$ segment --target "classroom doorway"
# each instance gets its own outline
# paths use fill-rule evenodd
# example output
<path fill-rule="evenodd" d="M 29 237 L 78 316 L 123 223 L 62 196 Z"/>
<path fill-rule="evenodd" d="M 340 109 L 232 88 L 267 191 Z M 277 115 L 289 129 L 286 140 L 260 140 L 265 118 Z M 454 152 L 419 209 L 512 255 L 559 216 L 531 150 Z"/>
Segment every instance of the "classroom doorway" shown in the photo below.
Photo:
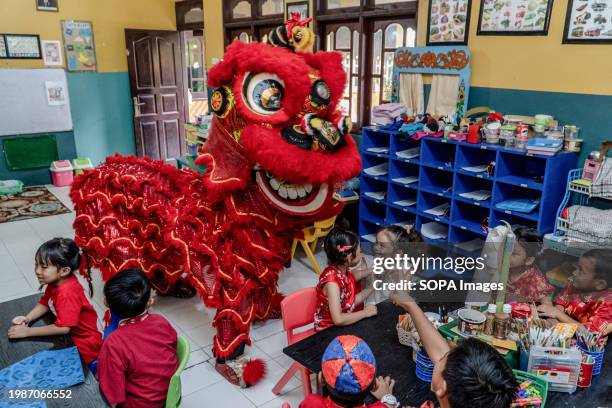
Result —
<path fill-rule="evenodd" d="M 145 156 L 158 160 L 170 160 L 185 155 L 186 151 L 184 140 L 185 105 L 183 77 L 183 69 L 180 34 L 176 31 L 145 30 L 125 29 L 128 64 L 128 69 L 133 107 L 136 147 L 138 156 Z"/>

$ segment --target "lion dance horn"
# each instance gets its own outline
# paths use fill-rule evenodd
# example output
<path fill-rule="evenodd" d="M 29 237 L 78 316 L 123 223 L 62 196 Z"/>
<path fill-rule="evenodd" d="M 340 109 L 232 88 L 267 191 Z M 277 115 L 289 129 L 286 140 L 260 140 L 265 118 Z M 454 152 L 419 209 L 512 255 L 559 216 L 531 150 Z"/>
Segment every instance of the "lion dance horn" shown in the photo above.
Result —
<path fill-rule="evenodd" d="M 283 25 L 275 28 L 270 31 L 268 38 L 268 44 L 275 46 L 288 48 L 295 52 L 311 53 L 313 51 L 314 41 L 315 37 L 313 31 L 308 28 L 307 25 L 312 20 L 311 18 L 301 19 L 300 13 L 291 13 L 291 18 Z"/>

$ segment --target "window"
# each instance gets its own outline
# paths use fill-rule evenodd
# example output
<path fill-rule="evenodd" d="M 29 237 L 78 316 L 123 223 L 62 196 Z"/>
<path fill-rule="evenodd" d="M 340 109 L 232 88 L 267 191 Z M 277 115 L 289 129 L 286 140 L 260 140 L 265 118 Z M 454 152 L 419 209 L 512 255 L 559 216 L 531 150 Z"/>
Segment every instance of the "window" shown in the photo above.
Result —
<path fill-rule="evenodd" d="M 208 113 L 207 88 L 207 74 L 205 63 L 204 40 L 201 30 L 197 31 L 182 31 L 182 40 L 184 52 L 184 63 L 185 67 L 183 76 L 183 80 L 186 90 L 185 92 L 186 100 L 187 121 L 193 123 L 197 115 L 202 115 Z"/>
<path fill-rule="evenodd" d="M 240 1 L 233 7 L 232 12 L 232 18 L 237 19 L 239 19 L 248 18 L 252 16 L 251 5 L 252 4 L 248 1 Z"/>
<path fill-rule="evenodd" d="M 341 8 L 358 7 L 360 6 L 360 0 L 328 0 L 327 5 L 327 9 L 337 9 Z"/>
<path fill-rule="evenodd" d="M 340 104 L 343 114 L 350 116 L 354 124 L 359 122 L 358 111 L 359 89 L 359 72 L 360 34 L 356 29 L 357 23 L 348 24 L 330 27 L 326 37 L 326 49 L 339 51 L 343 56 L 342 64 L 347 75 L 347 82 L 344 94 Z"/>
<path fill-rule="evenodd" d="M 275 15 L 279 14 L 283 14 L 283 9 L 284 1 L 282 0 L 267 0 L 263 2 L 262 7 L 262 16 Z"/>
<path fill-rule="evenodd" d="M 202 30 L 204 17 L 201 0 L 185 0 L 175 3 L 175 10 L 177 30 L 181 31 Z"/>
<path fill-rule="evenodd" d="M 392 22 L 386 21 L 379 21 L 374 24 L 375 30 L 373 37 L 372 68 L 371 85 L 371 106 L 373 107 L 382 103 L 388 103 L 391 99 L 392 89 L 394 54 L 397 48 L 415 46 L 416 32 L 414 28 L 409 25 L 407 21 Z"/>
<path fill-rule="evenodd" d="M 226 46 L 236 39 L 248 43 L 254 41 L 265 41 L 271 29 L 283 24 L 284 20 L 283 10 L 284 4 L 284 0 L 223 0 L 224 13 L 225 39 Z"/>

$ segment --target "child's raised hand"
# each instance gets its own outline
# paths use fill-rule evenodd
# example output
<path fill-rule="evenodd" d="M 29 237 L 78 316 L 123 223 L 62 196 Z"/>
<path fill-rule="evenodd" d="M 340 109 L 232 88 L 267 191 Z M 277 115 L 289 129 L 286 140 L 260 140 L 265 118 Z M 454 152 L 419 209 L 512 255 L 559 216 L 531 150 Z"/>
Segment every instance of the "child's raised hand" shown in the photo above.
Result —
<path fill-rule="evenodd" d="M 377 309 L 376 305 L 373 305 L 371 304 L 364 307 L 364 312 L 366 313 L 367 317 L 372 317 L 377 315 Z"/>
<path fill-rule="evenodd" d="M 12 325 L 25 325 L 29 324 L 28 320 L 26 316 L 15 316 L 12 321 Z"/>
<path fill-rule="evenodd" d="M 16 339 L 28 337 L 30 328 L 29 326 L 21 324 L 22 325 L 15 325 L 10 328 L 8 332 L 8 335 L 9 339 Z"/>

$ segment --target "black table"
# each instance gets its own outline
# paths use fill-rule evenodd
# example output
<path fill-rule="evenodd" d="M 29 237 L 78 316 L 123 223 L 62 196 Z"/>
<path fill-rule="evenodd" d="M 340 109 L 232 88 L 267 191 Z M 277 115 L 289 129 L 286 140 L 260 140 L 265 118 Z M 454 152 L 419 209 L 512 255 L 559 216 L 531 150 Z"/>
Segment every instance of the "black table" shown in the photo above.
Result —
<path fill-rule="evenodd" d="M 41 351 L 61 349 L 74 346 L 70 336 L 62 336 L 42 337 L 13 340 L 8 340 L 7 333 L 14 316 L 27 314 L 36 304 L 40 298 L 39 294 L 26 297 L 7 302 L 0 303 L 0 368 L 4 368 L 10 365 Z M 82 364 L 86 382 L 69 388 L 73 394 L 71 399 L 45 399 L 48 408 L 101 408 L 110 406 L 105 402 L 99 389 L 98 383 L 85 364 Z M 36 322 L 33 326 L 40 326 L 52 323 L 55 319 L 52 314 L 48 313 Z"/>
<path fill-rule="evenodd" d="M 402 405 L 418 406 L 427 400 L 436 401 L 435 396 L 430 390 L 430 384 L 420 380 L 416 377 L 411 348 L 401 345 L 398 340 L 396 328 L 398 316 L 405 312 L 388 301 L 378 304 L 378 316 L 362 320 L 350 326 L 332 327 L 285 348 L 283 352 L 315 374 L 321 370 L 320 360 L 326 347 L 336 336 L 348 334 L 356 335 L 367 342 L 375 354 L 379 375 L 389 375 L 396 380 L 394 393 Z M 546 408 L 567 407 L 594 408 L 599 407 L 612 407 L 612 347 L 609 343 L 601 375 L 594 378 L 592 386 L 588 389 L 579 389 L 573 394 L 549 392 Z M 437 311 L 438 304 L 424 304 L 424 309 Z M 447 304 L 447 310 L 456 309 L 456 304 Z"/>

